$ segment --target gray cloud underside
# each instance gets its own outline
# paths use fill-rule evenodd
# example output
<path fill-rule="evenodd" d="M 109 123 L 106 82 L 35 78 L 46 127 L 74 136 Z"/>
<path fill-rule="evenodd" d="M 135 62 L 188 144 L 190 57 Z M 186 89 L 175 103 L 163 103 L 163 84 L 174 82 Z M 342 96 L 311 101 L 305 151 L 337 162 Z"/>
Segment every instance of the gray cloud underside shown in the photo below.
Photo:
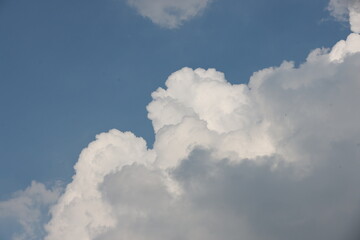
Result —
<path fill-rule="evenodd" d="M 216 240 L 220 239 L 235 240 L 239 239 L 258 240 L 301 239 L 355 240 L 360 238 L 358 227 L 360 214 L 359 202 L 360 192 L 355 185 L 360 179 L 358 172 L 359 168 L 359 162 L 356 158 L 359 154 L 359 150 L 355 150 L 349 143 L 334 144 L 333 152 L 329 152 L 332 156 L 305 179 L 300 180 L 293 177 L 292 172 L 297 171 L 290 166 L 282 165 L 275 172 L 271 170 L 273 159 L 264 159 L 268 163 L 260 166 L 250 162 L 245 162 L 238 164 L 231 164 L 226 160 L 218 161 L 213 159 L 208 150 L 194 150 L 189 157 L 170 173 L 181 185 L 185 194 L 179 199 L 173 200 L 166 190 L 166 186 L 162 184 L 158 174 L 140 165 L 133 165 L 123 168 L 120 172 L 107 176 L 101 188 L 106 200 L 120 213 L 122 208 L 131 209 L 135 212 L 117 216 L 122 219 L 115 228 L 95 239 L 102 240 L 127 239 L 153 240 L 158 239 L 203 239 Z M 347 152 L 346 156 L 338 155 L 339 149 Z M 147 213 L 137 215 L 136 211 Z"/>

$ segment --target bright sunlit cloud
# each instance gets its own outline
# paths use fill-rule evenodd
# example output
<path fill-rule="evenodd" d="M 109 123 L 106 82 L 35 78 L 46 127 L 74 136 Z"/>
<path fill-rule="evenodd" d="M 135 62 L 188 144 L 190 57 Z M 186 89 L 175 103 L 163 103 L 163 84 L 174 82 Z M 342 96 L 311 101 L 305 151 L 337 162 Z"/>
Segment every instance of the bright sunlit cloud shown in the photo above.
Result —
<path fill-rule="evenodd" d="M 310 239 L 355 239 L 359 213 L 360 191 L 355 183 L 359 181 L 360 133 L 358 104 L 360 100 L 360 86 L 358 77 L 360 36 L 354 33 L 330 50 L 318 49 L 311 52 L 306 62 L 297 68 L 290 62 L 284 62 L 281 66 L 265 69 L 254 73 L 248 84 L 233 85 L 226 81 L 224 74 L 213 69 L 196 69 L 184 68 L 170 75 L 166 83 L 166 89 L 159 88 L 152 94 L 153 100 L 148 106 L 149 118 L 153 122 L 156 138 L 154 149 L 148 149 L 144 140 L 129 133 L 116 130 L 101 134 L 82 153 L 75 167 L 76 174 L 57 204 L 51 210 L 52 218 L 46 228 L 49 233 L 45 240 L 95 239 L 104 240 L 127 239 L 141 240 L 162 239 L 234 239 L 265 240 Z"/>

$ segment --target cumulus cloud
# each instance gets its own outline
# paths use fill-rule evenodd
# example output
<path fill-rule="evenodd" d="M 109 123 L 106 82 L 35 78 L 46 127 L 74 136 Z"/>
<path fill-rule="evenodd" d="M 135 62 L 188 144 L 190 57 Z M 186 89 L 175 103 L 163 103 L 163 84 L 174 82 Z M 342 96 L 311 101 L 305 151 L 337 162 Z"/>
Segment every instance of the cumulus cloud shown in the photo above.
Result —
<path fill-rule="evenodd" d="M 45 235 L 43 226 L 49 219 L 48 212 L 48 208 L 57 201 L 60 195 L 61 191 L 60 185 L 55 185 L 55 187 L 51 189 L 47 189 L 43 184 L 34 181 L 26 190 L 22 191 L 16 192 L 12 198 L 8 200 L 0 202 L 0 236 L 2 239 L 25 240 L 36 240 Z"/>
<path fill-rule="evenodd" d="M 226 81 L 224 74 L 213 69 L 196 69 L 184 68 L 170 75 L 166 83 L 166 89 L 160 88 L 152 94 L 153 101 L 148 105 L 149 118 L 153 124 L 156 137 L 153 149 L 148 149 L 145 141 L 129 132 L 114 130 L 98 135 L 96 140 L 83 150 L 75 167 L 76 174 L 57 204 L 51 210 L 52 218 L 46 227 L 48 234 L 45 240 L 104 240 L 127 239 L 139 240 L 166 239 L 182 239 L 215 240 L 219 239 L 278 240 L 299 239 L 355 240 L 360 236 L 357 230 L 360 219 L 360 191 L 356 184 L 360 181 L 360 113 L 358 109 L 360 85 L 359 79 L 360 53 L 360 35 L 353 33 L 345 40 L 341 41 L 331 49 L 316 49 L 310 53 L 305 63 L 296 68 L 292 62 L 285 62 L 278 67 L 267 68 L 253 74 L 248 84 L 231 84 Z"/>
<path fill-rule="evenodd" d="M 264 69 L 254 73 L 247 84 L 232 84 L 227 81 L 224 74 L 214 69 L 199 69 L 184 68 L 170 75 L 166 82 L 166 87 L 157 89 L 152 95 L 152 102 L 147 106 L 148 116 L 154 126 L 155 142 L 152 149 L 148 148 L 145 140 L 131 133 L 114 130 L 101 134 L 83 150 L 75 167 L 76 174 L 55 205 L 50 208 L 51 218 L 45 227 L 45 240 L 142 240 L 177 239 L 216 240 L 220 239 L 275 240 L 303 239 L 356 240 L 360 238 L 360 190 L 358 186 L 360 179 L 360 112 L 358 108 L 360 101 L 360 34 L 353 33 L 329 49 L 317 49 L 311 52 L 304 63 L 297 67 L 291 62 L 285 61 L 279 66 Z M 40 204 L 49 207 L 59 193 L 54 190 L 46 190 L 43 185 L 34 183 L 32 187 L 8 201 L 0 203 L 0 209 L 8 216 L 14 216 L 21 221 L 26 239 L 41 238 L 43 229 L 39 226 L 42 221 L 32 217 L 41 215 L 40 211 L 33 207 L 34 196 L 31 192 L 41 193 Z M 345 3 L 333 0 L 332 4 Z"/>
<path fill-rule="evenodd" d="M 358 0 L 330 0 L 329 6 L 329 10 L 330 10 L 333 16 L 335 16 L 338 20 L 343 21 L 349 21 L 351 26 L 351 29 L 353 32 L 360 33 L 360 1 Z"/>
<path fill-rule="evenodd" d="M 193 18 L 201 13 L 212 0 L 180 0 L 182 1 L 174 0 L 127 0 L 127 3 L 138 11 L 138 13 L 144 17 L 148 18 L 154 23 L 163 27 L 172 29 L 178 27 L 187 21 Z"/>

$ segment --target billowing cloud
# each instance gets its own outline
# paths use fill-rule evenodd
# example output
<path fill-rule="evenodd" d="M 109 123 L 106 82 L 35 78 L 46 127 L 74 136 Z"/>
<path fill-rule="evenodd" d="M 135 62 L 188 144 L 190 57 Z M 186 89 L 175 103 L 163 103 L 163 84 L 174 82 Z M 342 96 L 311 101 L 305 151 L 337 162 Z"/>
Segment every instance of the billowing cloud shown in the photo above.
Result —
<path fill-rule="evenodd" d="M 43 225 L 49 220 L 48 209 L 52 205 L 57 201 L 61 193 L 62 188 L 58 185 L 55 185 L 52 189 L 48 189 L 42 184 L 34 181 L 26 190 L 22 191 L 16 192 L 12 198 L 8 200 L 0 202 L 0 238 L 3 239 L 24 240 L 38 240 L 40 237 L 45 235 Z"/>
<path fill-rule="evenodd" d="M 46 227 L 48 234 L 45 240 L 104 240 L 127 239 L 139 240 L 166 239 L 182 239 L 215 240 L 220 239 L 277 240 L 300 239 L 355 240 L 360 236 L 357 228 L 360 223 L 360 190 L 357 185 L 360 180 L 360 114 L 358 110 L 360 85 L 359 73 L 360 59 L 360 36 L 353 32 L 347 39 L 338 43 L 331 49 L 316 49 L 310 53 L 305 63 L 296 68 L 292 62 L 285 62 L 279 66 L 262 70 L 253 74 L 248 84 L 231 84 L 226 81 L 224 74 L 213 69 L 196 69 L 184 68 L 170 75 L 164 89 L 160 88 L 152 94 L 153 100 L 148 106 L 149 117 L 152 121 L 156 137 L 153 149 L 148 149 L 144 140 L 135 136 L 131 133 L 114 130 L 98 135 L 96 140 L 83 151 L 75 167 L 76 174 L 57 204 L 51 210 L 52 218 Z"/>
<path fill-rule="evenodd" d="M 163 27 L 172 29 L 180 26 L 183 22 L 187 21 L 200 14 L 212 0 L 180 0 L 182 1 L 174 0 L 127 0 L 127 3 L 138 11 L 138 13 L 144 17 L 148 18 L 154 23 Z"/>
<path fill-rule="evenodd" d="M 329 7 L 330 10 L 333 16 L 335 16 L 338 20 L 345 21 L 349 21 L 351 26 L 351 30 L 354 32 L 360 33 L 360 1 L 358 0 L 330 0 Z"/>
<path fill-rule="evenodd" d="M 147 107 L 149 118 L 152 122 L 155 134 L 155 142 L 152 149 L 148 148 L 145 140 L 129 132 L 123 132 L 114 129 L 98 135 L 95 141 L 83 150 L 75 167 L 75 175 L 56 204 L 50 210 L 51 218 L 45 227 L 46 233 L 45 240 L 142 240 L 177 239 L 216 240 L 220 239 L 275 240 L 304 239 L 359 240 L 360 208 L 360 113 L 359 109 L 360 97 L 360 34 L 353 33 L 329 49 L 317 49 L 311 52 L 304 63 L 299 66 L 287 61 L 276 67 L 267 68 L 254 73 L 247 84 L 232 84 L 227 81 L 224 74 L 214 69 L 199 69 L 184 68 L 170 75 L 166 82 L 166 87 L 157 89 L 152 95 L 153 100 Z M 11 210 L 8 215 L 24 218 L 23 229 L 33 229 L 29 224 L 42 222 Z M 16 197 L 8 202 L 0 202 L 0 209 L 10 209 L 11 204 L 18 201 Z M 43 189 L 44 196 L 53 192 L 37 184 L 30 189 Z M 31 230 L 25 230 L 29 240 L 36 234 Z M 21 202 L 15 206 L 29 206 L 25 213 L 34 208 Z M 50 201 L 41 201 L 48 207 L 55 197 Z M 343 2 L 332 1 L 333 6 Z M 28 195 L 27 190 L 18 196 Z"/>

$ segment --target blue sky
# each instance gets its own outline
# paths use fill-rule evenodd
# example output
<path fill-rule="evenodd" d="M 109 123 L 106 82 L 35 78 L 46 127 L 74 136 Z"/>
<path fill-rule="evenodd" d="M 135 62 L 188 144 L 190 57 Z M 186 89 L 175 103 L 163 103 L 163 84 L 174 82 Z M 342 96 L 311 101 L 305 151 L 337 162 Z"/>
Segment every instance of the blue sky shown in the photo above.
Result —
<path fill-rule="evenodd" d="M 75 1 L 41 0 L 1 0 L 0 5 L 0 108 L 1 112 L 0 137 L 0 154 L 3 166 L 0 170 L 0 196 L 6 196 L 15 190 L 23 188 L 32 180 L 45 182 L 59 180 L 68 182 L 73 174 L 73 166 L 81 149 L 91 141 L 96 134 L 114 128 L 131 131 L 152 143 L 154 136 L 145 108 L 151 99 L 151 92 L 163 85 L 169 74 L 185 66 L 206 68 L 213 67 L 225 73 L 228 81 L 235 83 L 246 83 L 253 72 L 261 68 L 278 65 L 284 60 L 291 60 L 302 63 L 310 50 L 321 46 L 329 47 L 350 32 L 345 26 L 334 21 L 326 10 L 327 0 L 257 0 L 218 0 L 211 3 L 202 14 L 187 22 L 177 29 L 167 29 L 156 25 L 141 16 L 123 1 L 110 1 L 80 0 Z"/>
<path fill-rule="evenodd" d="M 360 190 L 357 184 L 360 180 L 360 114 L 358 107 L 360 100 L 359 68 L 360 64 L 360 0 L 149 0 L 0 0 L 0 154 L 2 166 L 0 170 L 0 238 L 16 240 L 113 240 L 126 239 L 139 240 L 178 239 L 217 240 L 221 239 L 274 240 L 303 239 L 358 240 Z"/>

